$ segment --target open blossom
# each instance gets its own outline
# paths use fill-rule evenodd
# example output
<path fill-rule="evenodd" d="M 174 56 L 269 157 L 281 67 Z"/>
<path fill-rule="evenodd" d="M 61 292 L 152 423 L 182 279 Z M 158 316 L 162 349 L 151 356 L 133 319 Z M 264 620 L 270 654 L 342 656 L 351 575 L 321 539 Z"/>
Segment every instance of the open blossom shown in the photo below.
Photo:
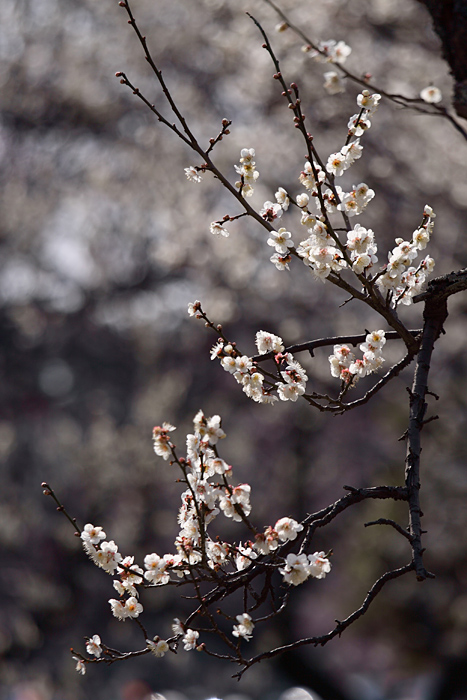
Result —
<path fill-rule="evenodd" d="M 381 99 L 381 95 L 377 93 L 371 94 L 368 90 L 364 89 L 362 93 L 358 95 L 357 99 L 357 103 L 360 108 L 363 108 L 368 111 L 369 114 L 374 114 L 378 107 Z"/>
<path fill-rule="evenodd" d="M 254 628 L 254 624 L 250 615 L 246 613 L 240 614 L 242 615 L 237 615 L 236 618 L 239 623 L 238 625 L 234 625 L 232 635 L 239 638 L 241 637 L 248 641 L 251 639 L 253 630 Z"/>
<path fill-rule="evenodd" d="M 175 635 L 180 635 L 184 634 L 184 628 L 179 618 L 174 618 L 172 625 L 172 630 Z"/>
<path fill-rule="evenodd" d="M 289 248 L 293 248 L 294 244 L 291 238 L 291 233 L 284 228 L 279 228 L 278 232 L 274 231 L 270 231 L 270 238 L 266 241 L 269 246 L 275 247 L 276 252 L 282 255 L 288 254 Z"/>
<path fill-rule="evenodd" d="M 345 156 L 340 152 L 334 153 L 329 156 L 328 161 L 326 165 L 326 170 L 330 173 L 336 176 L 341 176 L 348 166 L 347 165 Z"/>
<path fill-rule="evenodd" d="M 349 133 L 355 136 L 359 137 L 363 135 L 371 126 L 371 122 L 368 118 L 368 113 L 366 110 L 362 113 L 355 114 L 351 116 L 348 122 L 348 127 Z"/>
<path fill-rule="evenodd" d="M 442 100 L 442 94 L 438 87 L 431 85 L 424 88 L 420 93 L 421 99 L 428 103 L 437 104 Z"/>
<path fill-rule="evenodd" d="M 345 92 L 345 86 L 343 81 L 339 75 L 334 71 L 329 71 L 324 73 L 324 77 L 325 81 L 324 84 L 324 88 L 328 94 L 332 95 L 340 93 Z"/>
<path fill-rule="evenodd" d="M 210 232 L 214 235 L 221 235 L 224 237 L 229 237 L 230 233 L 227 229 L 218 222 L 212 222 L 210 225 Z"/>
<path fill-rule="evenodd" d="M 279 538 L 282 542 L 296 540 L 297 534 L 303 530 L 303 526 L 293 519 L 292 518 L 284 517 L 277 521 L 274 527 L 275 532 L 276 531 Z"/>
<path fill-rule="evenodd" d="M 235 521 L 239 522 L 243 519 L 238 509 L 240 509 L 246 517 L 251 513 L 251 506 L 249 502 L 251 487 L 249 484 L 239 484 L 231 490 L 232 494 L 226 489 L 225 493 L 219 498 L 219 506 L 225 516 L 231 518 Z"/>
<path fill-rule="evenodd" d="M 164 422 L 162 426 L 155 426 L 153 429 L 153 447 L 156 454 L 166 460 L 170 458 L 172 454 L 170 439 L 168 433 L 176 429 L 174 426 L 168 423 Z"/>
<path fill-rule="evenodd" d="M 279 253 L 275 253 L 270 259 L 278 270 L 286 270 L 284 269 L 290 270 L 288 263 L 291 261 L 291 256 L 287 254 L 281 256 Z"/>
<path fill-rule="evenodd" d="M 147 647 L 150 649 L 151 653 L 158 658 L 162 658 L 169 649 L 168 643 L 164 640 L 159 638 L 160 637 L 155 637 L 154 640 L 146 640 Z"/>
<path fill-rule="evenodd" d="M 194 418 L 194 424 L 196 435 L 208 441 L 210 445 L 215 445 L 219 439 L 223 439 L 227 436 L 221 427 L 221 418 L 218 414 L 206 419 L 202 410 L 200 410 Z"/>
<path fill-rule="evenodd" d="M 254 158 L 255 156 L 255 149 L 242 148 L 240 154 L 240 166 L 235 165 L 234 167 L 237 173 L 241 176 L 241 180 L 235 183 L 236 188 L 241 189 L 243 197 L 250 197 L 253 193 L 253 189 L 252 185 L 259 176 L 259 172 L 256 170 Z"/>
<path fill-rule="evenodd" d="M 321 579 L 325 577 L 327 573 L 329 573 L 331 569 L 331 565 L 330 561 L 326 557 L 324 552 L 315 552 L 313 555 L 309 555 L 308 558 L 309 562 L 308 566 L 308 570 L 310 575 L 315 578 Z"/>
<path fill-rule="evenodd" d="M 123 621 L 129 618 L 137 618 L 143 610 L 143 606 L 139 603 L 136 598 L 132 596 L 125 601 L 114 599 L 110 599 L 109 601 L 113 615 L 118 619 Z"/>
<path fill-rule="evenodd" d="M 238 571 L 241 571 L 247 568 L 251 565 L 253 559 L 256 559 L 258 555 L 251 547 L 244 547 L 241 545 L 239 545 L 237 554 L 235 556 L 235 563 Z"/>
<path fill-rule="evenodd" d="M 88 654 L 96 656 L 98 658 L 100 658 L 102 651 L 101 640 L 98 635 L 95 635 L 87 641 L 86 646 L 86 650 Z"/>
<path fill-rule="evenodd" d="M 344 211 L 348 216 L 352 216 L 361 214 L 368 204 L 375 196 L 375 192 L 364 183 L 361 183 L 357 186 L 353 186 L 351 192 L 344 194 L 341 198 L 341 203 L 336 207 L 340 211 Z"/>
<path fill-rule="evenodd" d="M 253 545 L 256 550 L 262 554 L 267 554 L 272 551 L 276 550 L 279 545 L 278 536 L 277 532 L 271 526 L 267 526 L 264 533 L 258 533 L 255 537 L 255 541 Z"/>
<path fill-rule="evenodd" d="M 306 554 L 296 555 L 298 554 L 289 553 L 286 559 L 286 565 L 283 569 L 279 569 L 279 571 L 283 576 L 285 582 L 295 586 L 299 585 L 305 581 L 310 575 L 308 560 Z"/>
<path fill-rule="evenodd" d="M 163 585 L 169 582 L 170 576 L 166 570 L 167 568 L 167 561 L 156 554 L 154 553 L 147 555 L 144 559 L 144 565 L 146 570 L 144 574 L 144 577 L 149 583 Z"/>
<path fill-rule="evenodd" d="M 263 207 L 259 213 L 265 221 L 272 222 L 277 218 L 281 217 L 283 213 L 283 209 L 279 203 L 274 203 L 270 201 L 265 201 Z"/>
<path fill-rule="evenodd" d="M 311 164 L 309 160 L 304 164 L 304 168 L 299 177 L 300 183 L 307 189 L 312 191 L 316 191 L 316 184 L 317 184 L 314 173 L 316 173 L 318 182 L 324 182 L 326 176 L 320 165 L 316 163 Z"/>
<path fill-rule="evenodd" d="M 86 671 L 86 666 L 83 660 L 82 661 L 79 657 L 73 656 L 72 657 L 73 660 L 77 662 L 75 667 L 77 672 L 81 675 L 85 675 Z"/>
<path fill-rule="evenodd" d="M 342 373 L 349 368 L 355 357 L 350 348 L 346 344 L 342 345 L 335 345 L 333 349 L 333 354 L 328 357 L 331 368 L 331 375 L 334 377 L 338 377 L 342 379 L 348 375 Z"/>
<path fill-rule="evenodd" d="M 86 543 L 94 545 L 98 545 L 100 541 L 105 539 L 106 535 L 102 527 L 98 526 L 94 526 L 88 522 L 81 533 L 81 538 L 85 544 Z"/>
<path fill-rule="evenodd" d="M 283 351 L 284 347 L 282 338 L 271 333 L 261 330 L 256 333 L 256 338 L 255 342 L 258 350 L 258 353 L 262 355 L 271 352 L 278 353 Z"/>
<path fill-rule="evenodd" d="M 184 650 L 191 650 L 196 648 L 197 644 L 197 640 L 199 636 L 199 632 L 191 629 L 188 629 L 184 635 L 183 640 L 182 639 L 184 646 Z"/>
<path fill-rule="evenodd" d="M 319 42 L 318 47 L 319 51 L 311 50 L 311 56 L 319 61 L 332 62 L 340 64 L 344 63 L 350 54 L 352 49 L 342 41 L 337 42 L 334 40 L 328 40 Z"/>
<path fill-rule="evenodd" d="M 110 574 L 114 574 L 117 569 L 118 565 L 122 559 L 121 555 L 118 551 L 118 547 L 113 540 L 102 542 L 98 550 L 88 551 L 88 553 L 96 564 Z"/>
<path fill-rule="evenodd" d="M 193 166 L 190 166 L 184 169 L 187 179 L 193 182 L 197 182 L 198 183 L 202 181 L 202 173 Z"/>

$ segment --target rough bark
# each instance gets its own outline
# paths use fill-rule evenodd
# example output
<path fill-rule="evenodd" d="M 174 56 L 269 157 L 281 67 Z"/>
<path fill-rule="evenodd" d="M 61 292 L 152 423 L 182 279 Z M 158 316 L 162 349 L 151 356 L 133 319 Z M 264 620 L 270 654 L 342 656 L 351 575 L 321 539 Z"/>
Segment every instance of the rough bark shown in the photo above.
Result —
<path fill-rule="evenodd" d="M 432 18 L 434 29 L 441 40 L 444 59 L 449 65 L 455 81 L 454 89 L 453 104 L 457 114 L 467 120 L 467 0 L 418 0 L 426 6 Z"/>

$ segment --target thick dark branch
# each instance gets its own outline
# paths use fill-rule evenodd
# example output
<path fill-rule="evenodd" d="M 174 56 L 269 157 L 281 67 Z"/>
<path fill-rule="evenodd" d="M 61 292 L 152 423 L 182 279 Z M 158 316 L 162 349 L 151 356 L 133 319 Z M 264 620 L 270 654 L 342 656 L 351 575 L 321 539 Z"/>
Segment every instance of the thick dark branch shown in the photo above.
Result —
<path fill-rule="evenodd" d="M 467 120 L 467 0 L 418 0 L 426 6 L 432 18 L 434 29 L 441 40 L 444 59 L 449 65 L 455 81 L 453 105 L 458 115 Z"/>
<path fill-rule="evenodd" d="M 421 541 L 421 512 L 419 495 L 420 481 L 421 431 L 425 422 L 426 405 L 425 398 L 428 388 L 428 380 L 431 358 L 435 342 L 443 331 L 443 325 L 448 315 L 447 300 L 449 296 L 467 289 L 467 268 L 434 279 L 429 283 L 427 291 L 415 298 L 416 302 L 425 300 L 424 317 L 424 327 L 420 345 L 412 388 L 410 392 L 410 415 L 407 436 L 408 441 L 406 459 L 406 483 L 409 505 L 409 531 L 411 536 L 414 562 L 417 578 L 422 580 L 431 575 L 425 569 L 422 558 L 423 552 Z"/>
<path fill-rule="evenodd" d="M 364 527 L 367 527 L 375 525 L 388 525 L 394 528 L 398 532 L 411 542 L 412 542 L 412 538 L 409 532 L 400 526 L 398 523 L 391 519 L 384 518 L 380 518 L 376 520 L 364 523 Z"/>
<path fill-rule="evenodd" d="M 341 336 L 322 338 L 293 345 L 286 347 L 285 352 L 296 353 L 298 352 L 309 351 L 312 357 L 314 349 L 321 347 L 344 343 L 348 343 L 354 346 L 365 342 L 367 333 L 363 334 Z M 260 362 L 274 357 L 274 352 L 269 353 L 252 357 L 252 361 Z M 401 339 L 400 334 L 396 331 L 389 331 L 385 333 L 386 340 L 396 340 Z M 422 328 L 408 331 L 415 337 L 422 333 Z"/>
<path fill-rule="evenodd" d="M 418 295 L 413 298 L 414 303 L 425 301 L 430 301 L 431 305 L 444 302 L 449 296 L 467 289 L 467 267 L 458 271 L 449 273 L 432 279 L 429 283 L 426 291 Z"/>

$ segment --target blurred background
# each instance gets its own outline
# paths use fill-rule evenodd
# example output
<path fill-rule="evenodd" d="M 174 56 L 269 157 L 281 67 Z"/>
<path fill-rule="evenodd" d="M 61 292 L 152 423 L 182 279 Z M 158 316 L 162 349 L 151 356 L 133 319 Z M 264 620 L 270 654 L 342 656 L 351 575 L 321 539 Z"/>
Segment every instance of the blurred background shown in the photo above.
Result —
<path fill-rule="evenodd" d="M 310 691 L 316 700 L 440 700 L 467 698 L 467 530 L 465 298 L 453 298 L 445 336 L 437 342 L 430 389 L 441 396 L 429 409 L 441 417 L 424 430 L 422 491 L 427 565 L 437 578 L 419 585 L 411 575 L 388 585 L 363 619 L 323 649 L 304 648 L 249 670 L 240 683 L 230 679 L 235 669 L 194 652 L 90 668 L 84 679 L 76 673 L 68 648 L 84 649 L 83 635 L 99 634 L 110 647 L 139 648 L 136 626 L 113 619 L 107 601 L 113 594 L 112 579 L 89 563 L 68 523 L 41 493 L 40 482 L 48 480 L 78 522 L 100 524 L 124 555 L 173 551 L 180 491 L 175 472 L 152 452 L 151 428 L 165 420 L 178 426 L 174 441 L 182 448 L 196 410 L 223 416 L 222 456 L 234 466 L 234 479 L 251 483 L 254 522 L 260 527 L 288 514 L 298 520 L 344 495 L 342 485 L 402 484 L 405 444 L 397 440 L 406 429 L 408 370 L 366 407 L 337 418 L 319 414 L 300 404 L 254 405 L 208 354 L 217 337 L 187 315 L 187 303 L 199 298 L 208 313 L 247 354 L 254 354 L 254 333 L 261 328 L 281 335 L 287 343 L 381 327 L 380 322 L 358 306 L 336 307 L 346 298 L 295 263 L 291 274 L 276 271 L 263 229 L 243 219 L 230 225 L 231 237 L 220 240 L 209 234 L 209 222 L 240 211 L 236 202 L 208 175 L 200 185 L 186 181 L 184 167 L 200 164 L 113 75 L 121 69 L 168 116 L 162 97 L 121 8 L 110 0 L 3 0 L 0 5 L 1 109 L 0 332 L 1 336 L 0 447 L 2 485 L 0 501 L 0 699 L 5 700 L 143 700 L 160 693 L 170 700 L 306 700 Z M 255 148 L 260 177 L 252 203 L 258 208 L 281 186 L 296 196 L 305 150 L 281 97 L 261 37 L 245 11 L 253 12 L 270 35 L 287 80 L 299 83 L 308 125 L 323 160 L 343 144 L 359 90 L 351 84 L 343 94 L 328 96 L 323 87 L 325 66 L 312 60 L 291 31 L 276 33 L 277 16 L 262 0 L 134 0 L 134 14 L 180 107 L 203 144 L 219 132 L 222 118 L 232 119 L 231 135 L 215 148 L 215 161 L 234 182 L 240 148 Z M 430 250 L 438 275 L 466 265 L 467 143 L 445 120 L 405 111 L 385 101 L 364 138 L 365 153 L 340 182 L 345 189 L 364 180 L 377 195 L 358 222 L 376 232 L 382 264 L 395 237 L 411 237 L 428 202 L 438 214 Z M 281 0 L 281 8 L 314 39 L 342 39 L 353 48 L 346 67 L 358 74 L 369 72 L 384 90 L 415 96 L 431 82 L 440 88 L 448 106 L 452 83 L 425 7 L 411 0 Z M 391 516 L 406 524 L 405 508 L 374 501 L 352 508 L 316 537 L 316 550 L 334 548 L 332 575 L 297 589 L 285 614 L 255 636 L 251 651 L 325 632 L 359 606 L 371 584 L 387 569 L 408 562 L 408 544 L 392 530 L 362 527 L 367 520 Z M 171 591 L 158 590 L 156 595 L 143 594 L 147 627 L 168 637 L 172 618 L 188 610 Z M 325 350 L 303 358 L 313 388 L 334 391 Z M 419 327 L 421 307 L 401 310 L 408 324 Z M 387 351 L 388 361 L 401 355 L 396 343 Z M 298 229 L 292 214 L 283 224 Z M 231 536 L 243 539 L 241 526 Z M 363 380 L 355 395 L 369 387 Z"/>

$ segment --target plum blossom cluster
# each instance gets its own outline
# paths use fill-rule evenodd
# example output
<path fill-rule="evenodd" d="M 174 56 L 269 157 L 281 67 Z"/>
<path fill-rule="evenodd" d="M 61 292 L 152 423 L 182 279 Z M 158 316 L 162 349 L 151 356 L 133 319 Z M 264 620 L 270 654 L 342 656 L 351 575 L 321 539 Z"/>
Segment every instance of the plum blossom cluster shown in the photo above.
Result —
<path fill-rule="evenodd" d="M 280 572 L 283 576 L 285 582 L 291 585 L 295 586 L 299 585 L 311 577 L 320 579 L 325 577 L 331 570 L 331 564 L 324 552 L 316 552 L 312 555 L 300 554 L 288 554 L 286 558 L 286 564 L 284 568 L 280 569 Z"/>
<path fill-rule="evenodd" d="M 236 188 L 239 189 L 243 197 L 250 197 L 254 191 L 253 185 L 259 176 L 259 172 L 256 169 L 256 165 L 253 159 L 255 156 L 255 150 L 252 148 L 242 148 L 240 154 L 240 165 L 234 165 L 235 170 L 241 179 L 235 183 Z"/>
<path fill-rule="evenodd" d="M 81 533 L 83 547 L 95 564 L 112 575 L 116 575 L 113 585 L 120 597 L 109 600 L 112 613 L 120 621 L 138 618 L 143 612 L 143 606 L 139 600 L 139 587 L 159 587 L 174 583 L 190 583 L 194 575 L 203 577 L 202 571 L 227 576 L 246 570 L 262 557 L 270 555 L 269 565 L 275 566 L 283 576 L 283 583 L 297 585 L 309 577 L 322 578 L 330 571 L 330 563 L 323 553 L 311 555 L 289 555 L 284 559 L 280 554 L 281 545 L 295 541 L 305 526 L 290 517 L 282 517 L 259 533 L 248 521 L 251 509 L 249 484 L 230 485 L 232 467 L 220 457 L 217 449 L 219 441 L 226 437 L 219 415 L 208 417 L 200 410 L 193 419 L 194 431 L 186 437 L 186 458 L 178 458 L 170 436 L 175 428 L 167 422 L 153 429 L 154 449 L 157 455 L 181 468 L 185 485 L 178 514 L 179 532 L 175 540 L 176 553 L 161 556 L 154 552 L 144 556 L 144 569 L 136 564 L 133 556 L 122 557 L 113 541 L 108 542 L 102 527 L 87 523 Z M 166 641 L 158 636 L 146 640 L 146 649 L 156 657 L 162 657 L 171 648 L 175 649 L 180 642 L 187 651 L 199 648 L 199 632 L 176 618 L 172 627 L 175 637 Z M 229 543 L 210 535 L 208 529 L 220 513 L 236 522 L 244 521 L 254 537 L 245 543 Z M 235 617 L 237 622 L 231 632 L 232 636 L 247 641 L 251 639 L 255 624 L 249 612 L 245 611 Z M 284 348 L 280 337 L 263 331 L 258 334 L 257 345 L 260 352 L 281 355 Z M 298 364 L 288 357 L 286 368 L 282 373 L 285 380 L 280 392 L 292 392 L 291 385 L 302 381 L 303 374 Z M 90 657 L 105 660 L 110 652 L 97 634 L 87 640 L 86 649 Z M 79 656 L 75 658 L 79 673 L 85 673 L 85 658 Z M 305 556 L 306 566 L 301 568 L 291 557 L 300 563 Z M 212 574 L 207 573 L 207 580 L 211 580 Z"/>
<path fill-rule="evenodd" d="M 352 270 L 357 274 L 361 274 L 368 269 L 378 261 L 376 254 L 377 248 L 374 237 L 374 232 L 370 229 L 366 229 L 357 223 L 352 230 L 347 233 L 347 251 L 349 252 L 352 265 Z"/>
<path fill-rule="evenodd" d="M 314 225 L 308 229 L 309 236 L 305 240 L 301 241 L 296 251 L 299 257 L 301 257 L 304 263 L 312 269 L 316 277 L 323 280 L 328 277 L 331 272 L 338 274 L 348 266 L 340 249 L 336 245 L 336 240 L 331 236 L 325 223 L 316 219 Z"/>
<path fill-rule="evenodd" d="M 389 296 L 393 306 L 399 304 L 410 305 L 413 301 L 413 297 L 421 292 L 427 276 L 434 270 L 435 262 L 430 256 L 426 256 L 417 266 L 411 265 L 418 256 L 420 251 L 426 248 L 433 230 L 435 214 L 430 206 L 425 205 L 422 223 L 413 233 L 411 241 L 406 241 L 401 238 L 395 238 L 396 246 L 388 255 L 388 262 L 384 271 L 376 281 L 381 291 Z"/>
<path fill-rule="evenodd" d="M 363 359 L 356 359 L 354 354 L 348 345 L 344 344 L 340 345 L 335 345 L 333 349 L 333 354 L 329 356 L 331 375 L 341 379 L 346 386 L 354 386 L 359 379 L 378 370 L 384 362 L 382 355 L 382 349 L 386 343 L 385 332 L 382 330 L 377 330 L 367 335 L 364 343 L 360 344 L 359 348 L 363 353 Z"/>
<path fill-rule="evenodd" d="M 310 52 L 311 57 L 320 62 L 327 62 L 341 64 L 345 63 L 352 50 L 344 41 L 326 40 L 319 42 L 316 50 L 306 45 L 303 50 L 306 52 Z"/>
<path fill-rule="evenodd" d="M 211 351 L 211 359 L 219 359 L 224 370 L 232 374 L 248 397 L 259 403 L 275 403 L 278 398 L 283 401 L 295 401 L 305 393 L 308 378 L 304 369 L 295 359 L 291 353 L 284 353 L 284 345 L 282 339 L 278 336 L 261 330 L 256 333 L 256 346 L 260 355 L 273 353 L 278 375 L 281 381 L 272 382 L 268 380 L 266 384 L 265 375 L 258 371 L 256 363 L 246 355 L 241 355 L 232 343 L 226 343 L 220 338 Z M 276 388 L 277 396 L 271 392 Z"/>

